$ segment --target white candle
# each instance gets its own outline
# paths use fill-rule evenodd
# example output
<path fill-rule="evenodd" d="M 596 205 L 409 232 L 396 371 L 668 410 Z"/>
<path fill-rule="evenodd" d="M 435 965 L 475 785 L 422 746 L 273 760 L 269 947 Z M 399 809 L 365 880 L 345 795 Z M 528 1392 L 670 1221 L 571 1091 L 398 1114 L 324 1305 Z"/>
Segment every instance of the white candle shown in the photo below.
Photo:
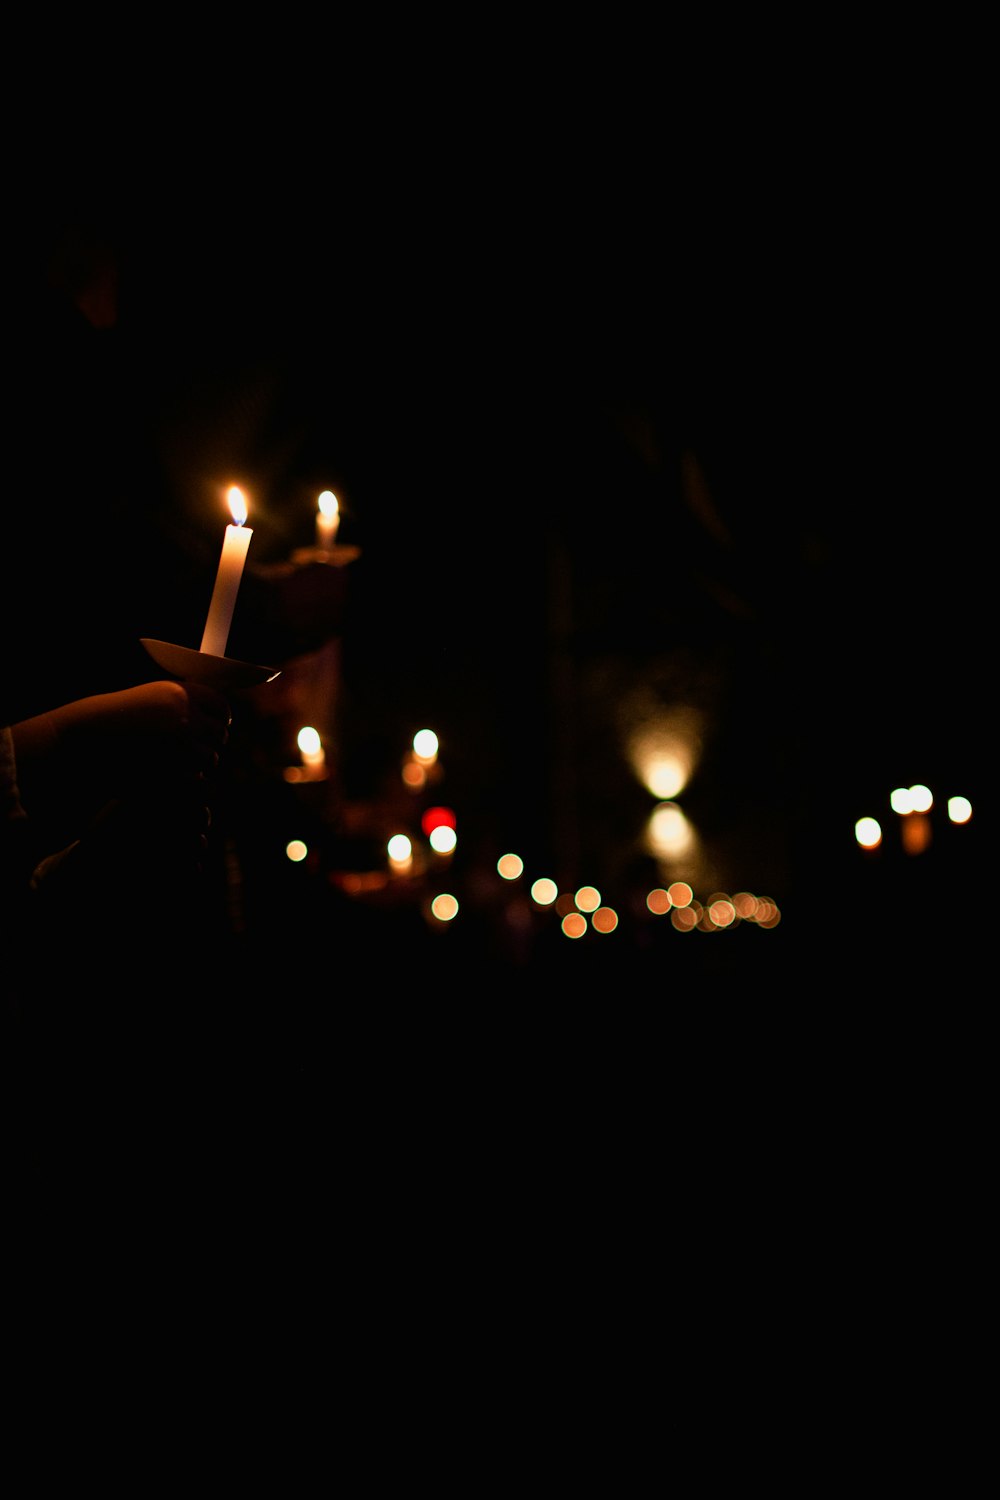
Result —
<path fill-rule="evenodd" d="M 332 491 L 324 491 L 319 496 L 316 520 L 316 545 L 320 550 L 328 551 L 333 548 L 339 525 L 339 503 Z"/>
<path fill-rule="evenodd" d="M 200 649 L 202 653 L 219 657 L 225 656 L 233 614 L 252 532 L 244 523 L 247 517 L 246 503 L 240 490 L 233 486 L 227 496 L 234 523 L 226 527 L 221 558 Z"/>

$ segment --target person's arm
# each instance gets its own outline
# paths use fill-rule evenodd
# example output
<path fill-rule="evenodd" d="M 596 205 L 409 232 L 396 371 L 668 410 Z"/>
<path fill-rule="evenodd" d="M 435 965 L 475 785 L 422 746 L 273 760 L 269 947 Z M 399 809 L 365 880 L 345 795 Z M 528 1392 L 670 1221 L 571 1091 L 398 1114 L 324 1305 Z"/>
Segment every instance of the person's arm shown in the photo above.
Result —
<path fill-rule="evenodd" d="M 23 801 L 30 808 L 30 789 L 41 788 L 45 777 L 100 767 L 102 779 L 110 778 L 129 788 L 151 774 L 168 772 L 179 780 L 195 779 L 214 770 L 227 739 L 231 718 L 228 700 L 204 685 L 165 680 L 77 700 L 11 726 Z"/>

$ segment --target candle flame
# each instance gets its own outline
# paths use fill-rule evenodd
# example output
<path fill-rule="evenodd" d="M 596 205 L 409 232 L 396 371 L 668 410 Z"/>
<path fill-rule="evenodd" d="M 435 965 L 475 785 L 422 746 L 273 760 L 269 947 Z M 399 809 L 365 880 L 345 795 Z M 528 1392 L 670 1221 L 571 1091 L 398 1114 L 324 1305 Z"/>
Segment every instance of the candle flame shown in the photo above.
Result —
<path fill-rule="evenodd" d="M 241 490 L 237 486 L 232 486 L 227 493 L 227 500 L 235 525 L 241 526 L 247 521 L 248 511 L 246 501 Z"/>
<path fill-rule="evenodd" d="M 331 518 L 337 515 L 339 511 L 339 503 L 334 493 L 330 491 L 324 491 L 319 496 L 318 501 L 319 509 L 324 517 Z"/>

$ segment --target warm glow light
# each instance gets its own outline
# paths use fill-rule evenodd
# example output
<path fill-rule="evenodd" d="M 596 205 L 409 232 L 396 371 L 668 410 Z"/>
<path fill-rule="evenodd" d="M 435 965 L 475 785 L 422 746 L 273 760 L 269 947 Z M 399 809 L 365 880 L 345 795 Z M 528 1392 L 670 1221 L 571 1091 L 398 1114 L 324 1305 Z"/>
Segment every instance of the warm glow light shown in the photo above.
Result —
<path fill-rule="evenodd" d="M 920 783 L 909 788 L 912 810 L 918 813 L 927 813 L 933 805 L 933 797 L 929 788 Z"/>
<path fill-rule="evenodd" d="M 320 737 L 317 731 L 311 727 L 304 727 L 298 732 L 297 743 L 299 749 L 305 757 L 316 756 L 322 749 Z"/>
<path fill-rule="evenodd" d="M 735 907 L 728 897 L 720 896 L 708 902 L 708 912 L 711 920 L 717 928 L 726 928 L 732 925 L 737 919 L 737 913 Z"/>
<path fill-rule="evenodd" d="M 412 847 L 409 837 L 403 834 L 397 834 L 390 838 L 387 845 L 388 854 L 391 860 L 396 863 L 403 863 L 411 857 Z"/>
<path fill-rule="evenodd" d="M 306 844 L 301 840 L 296 839 L 290 841 L 286 846 L 286 855 L 289 860 L 293 862 L 300 862 L 306 858 L 308 851 Z"/>
<path fill-rule="evenodd" d="M 225 657 L 233 615 L 250 542 L 253 534 L 252 529 L 244 525 L 248 512 L 246 502 L 241 491 L 233 485 L 226 496 L 234 522 L 225 528 L 222 550 L 200 647 L 201 654 L 219 657 Z"/>
<path fill-rule="evenodd" d="M 436 918 L 443 922 L 451 921 L 457 914 L 460 905 L 456 898 L 451 894 L 443 893 L 435 897 L 431 904 L 431 911 Z"/>
<path fill-rule="evenodd" d="M 697 924 L 700 913 L 689 907 L 675 907 L 670 914 L 670 921 L 676 930 L 686 932 L 693 930 Z"/>
<path fill-rule="evenodd" d="M 968 822 L 972 815 L 972 809 L 971 802 L 963 796 L 955 796 L 948 799 L 948 817 L 953 823 L 962 824 Z"/>
<path fill-rule="evenodd" d="M 914 810 L 910 789 L 896 788 L 890 794 L 890 808 L 899 815 L 907 815 Z"/>
<path fill-rule="evenodd" d="M 561 930 L 568 938 L 577 939 L 583 936 L 587 928 L 587 919 L 578 911 L 567 913 L 563 920 L 561 926 Z"/>
<path fill-rule="evenodd" d="M 751 892 L 742 891 L 733 896 L 732 900 L 735 911 L 739 917 L 745 920 L 751 920 L 756 916 L 757 902 L 756 898 Z"/>
<path fill-rule="evenodd" d="M 652 890 L 647 894 L 646 905 L 650 912 L 657 915 L 662 915 L 671 909 L 672 902 L 669 893 L 660 887 Z"/>
<path fill-rule="evenodd" d="M 431 729 L 422 729 L 415 734 L 412 743 L 413 752 L 421 762 L 428 763 L 433 762 L 437 755 L 439 747 L 438 736 Z"/>
<path fill-rule="evenodd" d="M 881 843 L 882 835 L 882 830 L 876 819 L 869 817 L 864 817 L 855 822 L 855 836 L 858 844 L 865 848 L 875 848 Z"/>
<path fill-rule="evenodd" d="M 693 900 L 693 892 L 690 885 L 682 881 L 676 881 L 667 889 L 670 900 L 675 908 L 688 908 Z"/>
<path fill-rule="evenodd" d="M 434 851 L 439 854 L 447 854 L 453 852 L 457 843 L 457 837 L 454 829 L 447 825 L 440 825 L 432 829 L 428 837 L 429 844 Z"/>
<path fill-rule="evenodd" d="M 915 812 L 906 819 L 902 825 L 902 842 L 904 850 L 908 855 L 915 855 L 923 853 L 930 845 L 932 838 L 932 831 L 930 819 L 924 814 Z"/>
<path fill-rule="evenodd" d="M 538 905 L 551 905 L 557 899 L 558 889 L 556 883 L 547 877 L 543 877 L 534 881 L 531 887 L 531 896 Z"/>
<path fill-rule="evenodd" d="M 647 826 L 647 835 L 650 849 L 657 857 L 665 859 L 674 858 L 689 853 L 694 845 L 694 831 L 683 811 L 674 803 L 666 802 L 659 805 L 652 813 Z"/>
<path fill-rule="evenodd" d="M 508 853 L 500 857 L 497 863 L 497 871 L 504 880 L 515 880 L 523 873 L 523 862 L 517 854 Z"/>
<path fill-rule="evenodd" d="M 240 526 L 244 525 L 248 516 L 248 510 L 245 498 L 241 490 L 235 486 L 231 486 L 227 493 L 227 502 L 235 525 Z"/>
<path fill-rule="evenodd" d="M 402 768 L 402 779 L 407 786 L 414 790 L 418 790 L 423 787 L 427 779 L 426 771 L 420 763 L 414 760 L 408 760 Z"/>
<path fill-rule="evenodd" d="M 575 897 L 577 908 L 581 911 L 589 913 L 595 911 L 601 903 L 600 892 L 592 886 L 583 886 L 577 890 Z"/>
<path fill-rule="evenodd" d="M 655 710 L 630 735 L 627 748 L 628 757 L 638 778 L 656 798 L 665 799 L 676 797 L 688 783 L 700 754 L 700 716 L 693 710 L 682 707 L 669 711 Z"/>
<path fill-rule="evenodd" d="M 339 502 L 333 492 L 328 490 L 321 493 L 318 500 L 318 510 L 316 518 L 316 544 L 321 551 L 331 551 L 334 546 L 339 526 Z"/>
<path fill-rule="evenodd" d="M 592 916 L 592 924 L 595 930 L 601 933 L 609 933 L 615 930 L 618 924 L 618 917 L 616 912 L 610 907 L 601 906 Z"/>

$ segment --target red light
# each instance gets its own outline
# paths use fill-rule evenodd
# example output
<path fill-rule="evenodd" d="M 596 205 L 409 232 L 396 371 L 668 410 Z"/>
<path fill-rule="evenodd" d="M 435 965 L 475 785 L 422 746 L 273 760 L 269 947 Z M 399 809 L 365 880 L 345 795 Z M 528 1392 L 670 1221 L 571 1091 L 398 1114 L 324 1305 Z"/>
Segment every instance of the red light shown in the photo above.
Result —
<path fill-rule="evenodd" d="M 455 829 L 456 825 L 456 818 L 454 813 L 451 809 L 439 806 L 426 809 L 422 816 L 421 824 L 424 835 L 429 836 L 434 829 L 444 826 Z"/>

